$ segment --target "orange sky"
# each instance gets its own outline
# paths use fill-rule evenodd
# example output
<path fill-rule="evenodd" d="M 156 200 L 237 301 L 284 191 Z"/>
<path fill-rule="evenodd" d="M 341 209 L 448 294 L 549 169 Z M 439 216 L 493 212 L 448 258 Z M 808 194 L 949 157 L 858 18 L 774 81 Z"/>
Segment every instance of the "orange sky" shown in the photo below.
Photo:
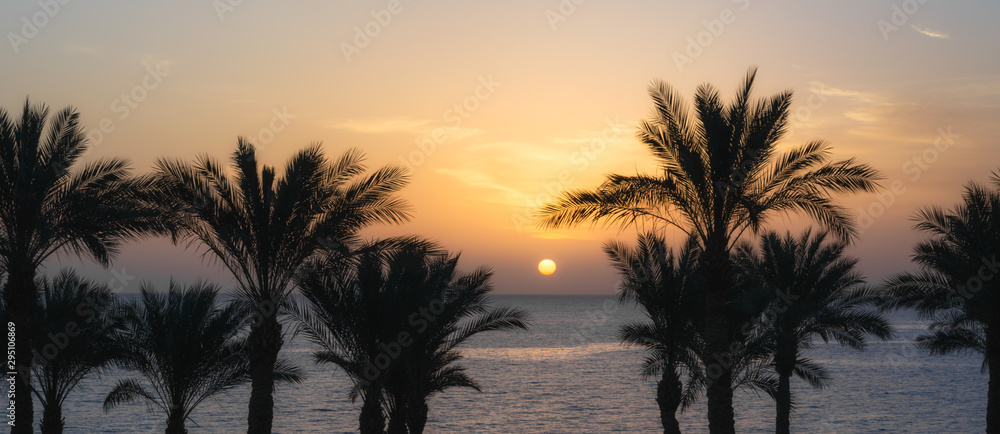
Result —
<path fill-rule="evenodd" d="M 239 135 L 252 137 L 265 161 L 280 166 L 296 149 L 321 140 L 331 156 L 355 146 L 367 151 L 372 166 L 394 163 L 412 166 L 413 181 L 403 194 L 415 205 L 415 219 L 407 225 L 366 231 L 373 236 L 416 232 L 462 252 L 467 269 L 484 263 L 495 268 L 498 293 L 613 293 L 616 279 L 601 250 L 602 241 L 620 235 L 615 231 L 581 230 L 542 232 L 533 227 L 533 208 L 561 189 L 596 185 L 605 173 L 645 171 L 653 167 L 649 154 L 634 140 L 635 123 L 651 109 L 645 88 L 652 79 L 664 79 L 690 98 L 699 83 L 711 82 L 730 96 L 750 64 L 759 65 L 757 96 L 795 89 L 791 132 L 781 145 L 786 148 L 815 138 L 831 141 L 837 158 L 856 157 L 879 168 L 886 177 L 888 210 L 873 221 L 853 250 L 867 275 L 876 278 L 908 268 L 910 250 L 917 239 L 909 219 L 921 205 L 956 203 L 967 179 L 985 180 L 1000 164 L 996 120 L 1000 118 L 999 6 L 996 2 L 873 1 L 813 2 L 729 0 L 691 2 L 566 0 L 479 2 L 417 0 L 346 2 L 287 1 L 69 2 L 4 2 L 0 7 L 0 27 L 9 43 L 0 49 L 1 105 L 16 112 L 27 95 L 56 109 L 69 105 L 79 108 L 95 148 L 86 158 L 126 156 L 143 172 L 161 155 L 190 159 L 200 152 L 227 159 Z M 128 246 L 112 268 L 138 279 L 191 281 L 200 277 L 228 284 L 225 272 L 165 240 L 150 240 Z M 846 201 L 856 212 L 861 206 L 878 211 L 878 196 L 863 196 Z M 558 262 L 557 273 L 540 277 L 535 265 L 546 256 Z M 795 217 L 771 222 L 774 229 L 801 228 L 805 224 Z M 92 277 L 111 278 L 111 270 L 91 270 Z"/>

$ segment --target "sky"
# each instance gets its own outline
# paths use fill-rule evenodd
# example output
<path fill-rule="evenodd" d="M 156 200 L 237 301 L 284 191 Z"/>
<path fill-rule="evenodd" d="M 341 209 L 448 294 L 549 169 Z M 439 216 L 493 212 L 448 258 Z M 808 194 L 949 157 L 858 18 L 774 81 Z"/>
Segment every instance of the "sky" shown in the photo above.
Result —
<path fill-rule="evenodd" d="M 699 84 L 712 83 L 729 99 L 751 65 L 759 66 L 755 94 L 761 98 L 790 88 L 794 93 L 790 130 L 778 147 L 785 150 L 817 138 L 831 142 L 835 160 L 854 157 L 882 171 L 884 192 L 839 199 L 854 212 L 863 233 L 850 250 L 870 280 L 913 268 L 909 253 L 922 236 L 912 230 L 914 212 L 927 205 L 955 206 L 967 181 L 985 182 L 1000 165 L 1000 26 L 1000 3 L 983 0 L 842 1 L 838 2 L 734 0 L 692 1 L 511 0 L 502 2 L 423 0 L 330 1 L 184 0 L 171 2 L 125 1 L 14 0 L 0 3 L 0 29 L 7 44 L 0 46 L 0 106 L 19 114 L 26 97 L 55 109 L 77 107 L 93 148 L 84 161 L 127 156 L 137 173 L 148 171 L 159 156 L 191 160 L 200 153 L 227 161 L 241 135 L 256 143 L 261 160 L 279 167 L 299 149 L 318 141 L 332 158 L 353 147 L 365 151 L 370 168 L 397 163 L 411 168 L 411 183 L 401 194 L 413 204 L 414 219 L 404 225 L 372 227 L 363 233 L 369 237 L 418 233 L 462 254 L 462 268 L 490 265 L 497 294 L 614 294 L 617 279 L 601 248 L 609 238 L 634 242 L 635 230 L 584 226 L 565 230 L 539 230 L 535 210 L 561 190 L 596 186 L 607 173 L 651 172 L 656 163 L 635 137 L 636 123 L 651 113 L 647 86 L 654 80 L 666 81 L 689 100 Z M 69 265 L 96 279 L 122 282 L 129 293 L 145 280 L 161 286 L 171 278 L 184 283 L 202 279 L 231 286 L 229 275 L 193 248 L 172 245 L 167 239 L 146 239 L 126 246 L 108 270 L 66 255 L 46 264 L 48 273 Z M 772 219 L 769 229 L 799 231 L 814 223 L 795 215 Z M 556 274 L 541 276 L 535 266 L 546 257 L 558 263 Z M 666 237 L 676 247 L 684 240 L 675 230 Z"/>

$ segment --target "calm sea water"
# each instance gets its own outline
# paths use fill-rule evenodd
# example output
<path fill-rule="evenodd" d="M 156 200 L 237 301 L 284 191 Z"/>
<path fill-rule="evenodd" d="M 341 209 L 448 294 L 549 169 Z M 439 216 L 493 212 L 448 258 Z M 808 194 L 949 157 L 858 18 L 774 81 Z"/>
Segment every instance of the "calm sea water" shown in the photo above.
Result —
<path fill-rule="evenodd" d="M 494 296 L 494 303 L 522 307 L 533 315 L 530 332 L 486 333 L 466 346 L 464 364 L 485 391 L 451 390 L 432 399 L 427 432 L 563 433 L 650 432 L 661 431 L 655 400 L 655 381 L 639 379 L 642 351 L 622 348 L 614 339 L 619 325 L 641 318 L 632 307 L 617 305 L 612 296 Z M 865 354 L 821 342 L 807 355 L 827 367 L 834 377 L 831 386 L 820 391 L 792 381 L 796 404 L 791 427 L 795 432 L 984 432 L 987 377 L 980 373 L 980 360 L 970 357 L 930 357 L 916 350 L 911 340 L 925 327 L 912 314 L 902 313 L 891 316 L 899 335 L 891 342 L 873 342 Z M 347 400 L 349 382 L 343 373 L 312 363 L 312 346 L 300 337 L 285 345 L 283 354 L 307 370 L 307 381 L 302 385 L 280 387 L 276 395 L 275 432 L 356 432 L 360 404 Z M 121 374 L 117 373 L 88 381 L 71 395 L 64 409 L 68 433 L 108 432 L 113 433 L 163 432 L 165 416 L 141 404 L 124 405 L 105 413 L 101 408 L 102 400 Z M 189 432 L 245 432 L 249 386 L 242 386 L 201 405 L 188 423 Z M 739 432 L 773 432 L 774 407 L 769 398 L 736 392 L 737 427 Z M 707 432 L 703 401 L 680 416 L 681 428 L 689 432 Z"/>

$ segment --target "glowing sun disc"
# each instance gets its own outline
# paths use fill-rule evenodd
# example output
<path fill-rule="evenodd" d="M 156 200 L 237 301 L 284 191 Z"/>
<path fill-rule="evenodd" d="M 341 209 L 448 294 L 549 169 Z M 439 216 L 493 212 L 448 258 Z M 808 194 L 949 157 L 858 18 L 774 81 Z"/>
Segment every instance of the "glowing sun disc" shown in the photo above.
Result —
<path fill-rule="evenodd" d="M 543 259 L 538 265 L 538 269 L 541 274 L 545 275 L 549 275 L 553 274 L 556 270 L 556 266 L 555 262 L 549 259 Z"/>

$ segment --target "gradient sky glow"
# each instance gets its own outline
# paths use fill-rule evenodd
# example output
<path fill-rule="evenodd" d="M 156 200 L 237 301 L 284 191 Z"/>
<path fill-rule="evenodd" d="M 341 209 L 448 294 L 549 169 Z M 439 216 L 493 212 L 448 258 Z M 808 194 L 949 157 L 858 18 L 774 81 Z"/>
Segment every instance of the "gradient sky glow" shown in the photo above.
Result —
<path fill-rule="evenodd" d="M 241 134 L 258 144 L 261 160 L 278 166 L 304 145 L 321 140 L 331 157 L 355 146 L 367 152 L 372 167 L 393 163 L 413 166 L 412 184 L 403 191 L 415 207 L 411 224 L 367 230 L 369 236 L 416 233 L 438 240 L 451 250 L 462 251 L 464 267 L 493 266 L 497 293 L 614 293 L 616 277 L 600 248 L 606 238 L 633 238 L 632 231 L 591 230 L 538 231 L 531 211 L 559 190 L 596 185 L 607 172 L 631 173 L 653 169 L 652 158 L 634 138 L 635 124 L 652 108 L 645 88 L 653 78 L 667 81 L 689 99 L 700 83 L 713 83 L 729 98 L 750 65 L 759 65 L 756 96 L 794 89 L 792 128 L 782 148 L 821 138 L 832 143 L 837 159 L 853 157 L 876 166 L 885 176 L 887 211 L 872 222 L 851 252 L 861 258 L 861 269 L 872 279 L 910 268 L 909 254 L 920 235 L 911 231 L 913 213 L 923 205 L 954 206 L 967 180 L 985 181 L 1000 165 L 1000 26 L 1000 3 L 985 0 L 939 1 L 637 1 L 561 0 L 485 2 L 422 0 L 269 2 L 254 0 L 38 2 L 16 0 L 0 4 L 0 28 L 7 44 L 0 47 L 0 106 L 19 114 L 26 95 L 55 109 L 74 105 L 94 138 L 88 159 L 113 156 L 129 157 L 137 171 L 146 171 L 161 155 L 191 160 L 199 152 L 227 160 Z M 162 283 L 170 276 L 185 282 L 203 278 L 227 285 L 228 275 L 190 250 L 153 238 L 126 247 L 112 269 L 138 278 L 126 291 L 137 291 L 140 278 Z M 861 208 L 879 209 L 877 195 L 845 200 L 857 216 Z M 797 231 L 806 225 L 798 216 L 772 220 L 772 229 Z M 554 259 L 560 271 L 542 277 L 535 267 L 542 258 Z M 111 279 L 111 270 L 94 270 L 87 275 Z"/>

